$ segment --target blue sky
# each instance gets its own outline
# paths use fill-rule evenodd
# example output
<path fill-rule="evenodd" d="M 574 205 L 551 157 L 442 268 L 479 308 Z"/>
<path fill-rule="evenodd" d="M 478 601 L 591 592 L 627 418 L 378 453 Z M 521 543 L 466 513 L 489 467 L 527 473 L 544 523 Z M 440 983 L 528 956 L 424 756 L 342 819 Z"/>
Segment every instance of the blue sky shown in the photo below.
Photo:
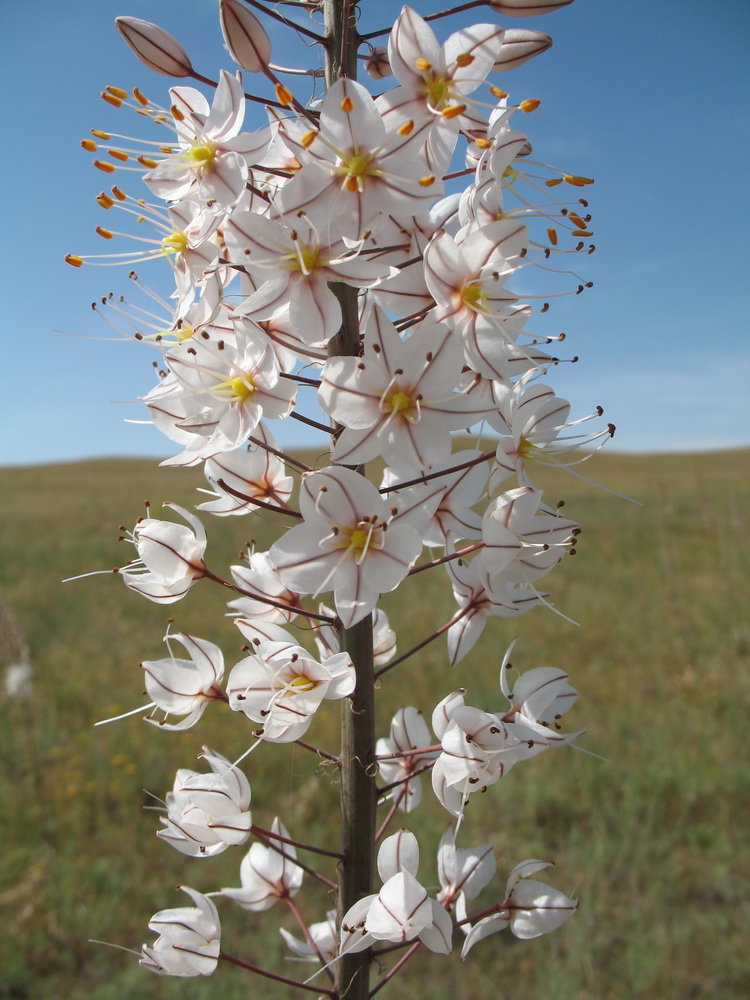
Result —
<path fill-rule="evenodd" d="M 532 139 L 536 158 L 597 179 L 589 194 L 598 252 L 583 262 L 594 288 L 585 294 L 555 301 L 545 332 L 567 331 L 567 347 L 582 360 L 554 371 L 553 385 L 573 402 L 574 417 L 600 404 L 618 428 L 614 446 L 632 452 L 726 448 L 750 443 L 750 324 L 747 306 L 750 260 L 747 231 L 750 148 L 750 4 L 745 0 L 580 0 L 546 17 L 505 20 L 506 27 L 531 26 L 553 35 L 554 48 L 499 81 L 516 98 L 539 97 L 542 106 L 521 123 Z M 127 292 L 126 269 L 85 267 L 75 271 L 62 261 L 66 252 L 103 252 L 93 226 L 107 222 L 94 200 L 104 179 L 78 145 L 92 127 L 134 132 L 137 120 L 107 107 L 98 96 L 105 85 L 139 86 L 156 101 L 165 98 L 170 79 L 152 74 L 131 55 L 114 28 L 114 16 L 127 13 L 158 22 L 182 42 L 197 68 L 212 76 L 225 64 L 214 0 L 27 0 L 0 6 L 0 75 L 5 99 L 3 301 L 0 464 L 51 462 L 101 455 L 168 455 L 174 450 L 153 428 L 123 422 L 144 416 L 140 405 L 131 403 L 152 386 L 151 353 L 131 342 L 107 342 L 110 332 L 90 310 L 89 302 L 107 292 Z M 392 24 L 401 4 L 389 0 L 363 0 L 367 25 Z M 155 262 L 138 270 L 146 281 L 169 292 L 168 271 Z M 284 445 L 300 440 L 298 424 L 289 432 L 273 427 Z M 277 63 L 295 58 L 279 43 L 272 56 Z M 432 25 L 442 39 L 457 25 L 446 21 Z M 462 18 L 494 20 L 487 7 Z"/>

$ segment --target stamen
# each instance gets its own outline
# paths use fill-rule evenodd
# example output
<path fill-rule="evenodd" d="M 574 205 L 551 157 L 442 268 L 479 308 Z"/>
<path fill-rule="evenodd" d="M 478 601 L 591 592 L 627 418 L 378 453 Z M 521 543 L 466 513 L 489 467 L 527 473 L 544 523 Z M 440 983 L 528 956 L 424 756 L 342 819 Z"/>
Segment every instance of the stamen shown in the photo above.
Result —
<path fill-rule="evenodd" d="M 280 82 L 275 85 L 276 98 L 282 106 L 287 106 L 293 102 L 294 98 L 290 90 Z"/>

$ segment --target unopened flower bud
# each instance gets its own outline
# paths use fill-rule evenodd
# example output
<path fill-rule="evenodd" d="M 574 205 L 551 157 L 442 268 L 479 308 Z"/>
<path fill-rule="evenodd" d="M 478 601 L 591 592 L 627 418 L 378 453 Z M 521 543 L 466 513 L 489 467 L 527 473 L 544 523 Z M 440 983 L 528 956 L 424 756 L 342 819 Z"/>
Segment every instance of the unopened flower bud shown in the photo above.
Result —
<path fill-rule="evenodd" d="M 124 39 L 134 53 L 147 67 L 160 74 L 176 77 L 185 77 L 191 75 L 193 70 L 189 57 L 178 41 L 157 25 L 136 17 L 122 16 L 116 18 L 116 25 Z"/>
<path fill-rule="evenodd" d="M 271 55 L 271 42 L 265 30 L 255 15 L 236 0 L 220 0 L 220 24 L 226 47 L 230 55 L 241 68 L 250 72 L 259 72 L 268 66 Z"/>
<path fill-rule="evenodd" d="M 508 16 L 534 16 L 554 11 L 570 4 L 574 0 L 486 0 L 488 6 L 498 13 Z"/>
<path fill-rule="evenodd" d="M 381 79 L 393 74 L 388 57 L 387 49 L 383 46 L 375 46 L 365 58 L 364 63 L 365 69 L 368 75 L 374 79 Z"/>
<path fill-rule="evenodd" d="M 531 29 L 506 29 L 498 58 L 493 67 L 493 71 L 504 71 L 516 68 L 534 56 L 548 49 L 552 44 L 551 37 L 542 32 Z"/>

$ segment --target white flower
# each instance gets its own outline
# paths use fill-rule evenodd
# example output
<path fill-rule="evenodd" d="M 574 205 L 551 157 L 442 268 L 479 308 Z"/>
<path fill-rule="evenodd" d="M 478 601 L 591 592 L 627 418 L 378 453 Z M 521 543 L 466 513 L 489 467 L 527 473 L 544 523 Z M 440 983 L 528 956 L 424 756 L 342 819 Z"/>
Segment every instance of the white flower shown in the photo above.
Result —
<path fill-rule="evenodd" d="M 215 488 L 217 499 L 200 504 L 197 509 L 221 516 L 246 514 L 258 510 L 259 505 L 252 502 L 252 497 L 274 506 L 283 507 L 291 495 L 294 480 L 287 474 L 282 460 L 263 444 L 268 444 L 273 450 L 278 448 L 272 435 L 262 423 L 256 428 L 254 435 L 258 443 L 250 446 L 248 451 L 237 450 L 216 455 L 206 460 L 203 470 L 210 484 Z"/>
<path fill-rule="evenodd" d="M 438 872 L 441 890 L 437 897 L 439 902 L 444 905 L 455 904 L 457 919 L 462 920 L 466 914 L 466 901 L 474 899 L 489 883 L 496 871 L 496 862 L 492 846 L 488 844 L 466 849 L 458 849 L 455 845 L 455 832 L 452 827 L 448 827 L 441 840 L 438 850 Z"/>
<path fill-rule="evenodd" d="M 156 195 L 168 201 L 194 200 L 226 207 L 234 205 L 243 192 L 248 174 L 248 161 L 262 156 L 270 140 L 270 132 L 268 128 L 252 134 L 240 131 L 244 115 L 244 98 L 242 86 L 238 79 L 222 69 L 210 109 L 204 96 L 194 88 L 176 87 L 171 89 L 170 94 L 179 146 L 144 176 L 144 181 Z"/>
<path fill-rule="evenodd" d="M 560 730 L 559 719 L 577 701 L 578 693 L 568 682 L 568 676 L 564 671 L 551 667 L 540 667 L 529 670 L 518 677 L 511 690 L 508 680 L 509 658 L 513 642 L 504 656 L 500 672 L 500 688 L 512 706 L 504 715 L 505 720 L 514 723 L 520 723 L 525 730 L 534 732 L 538 750 L 570 744 L 584 731 L 564 734 Z"/>
<path fill-rule="evenodd" d="M 357 287 L 368 287 L 392 273 L 391 266 L 358 254 L 363 244 L 320 233 L 305 216 L 294 217 L 288 225 L 260 215 L 256 212 L 235 212 L 225 227 L 225 237 L 231 258 L 248 274 L 263 281 L 258 290 L 243 301 L 237 310 L 237 314 L 256 321 L 271 319 L 288 308 L 292 325 L 306 344 L 312 345 L 329 340 L 341 326 L 341 306 L 328 284 L 339 281 Z"/>
<path fill-rule="evenodd" d="M 509 926 L 515 936 L 522 939 L 531 939 L 555 930 L 571 916 L 578 906 L 578 902 L 571 899 L 561 892 L 528 877 L 539 871 L 551 866 L 553 862 L 529 859 L 517 865 L 511 872 L 506 885 L 505 899 L 498 906 L 498 912 L 483 918 L 470 928 L 460 956 L 464 959 L 472 947 L 480 940 Z"/>
<path fill-rule="evenodd" d="M 451 951 L 452 923 L 450 915 L 436 900 L 431 898 L 415 877 L 419 862 L 419 850 L 416 838 L 412 833 L 402 830 L 383 841 L 378 854 L 378 869 L 383 885 L 378 894 L 365 897 L 353 905 L 342 918 L 340 954 L 361 951 L 377 941 L 405 942 L 417 937 L 432 951 L 446 955 Z"/>
<path fill-rule="evenodd" d="M 581 449 L 598 441 L 600 446 L 613 436 L 615 428 L 612 424 L 597 432 L 560 436 L 561 432 L 602 416 L 603 411 L 599 406 L 593 413 L 574 421 L 568 421 L 570 403 L 556 395 L 551 387 L 537 382 L 529 384 L 528 374 L 514 384 L 495 382 L 495 396 L 499 405 L 499 421 L 492 424 L 505 435 L 498 444 L 490 479 L 490 491 L 494 492 L 506 479 L 515 473 L 521 485 L 532 485 L 525 466 L 528 461 L 535 460 L 541 464 L 569 466 L 587 460 L 597 448 L 580 453 Z M 572 453 L 575 457 L 570 460 L 560 460 L 559 456 Z"/>
<path fill-rule="evenodd" d="M 333 700 L 347 697 L 355 688 L 355 674 L 349 653 L 338 653 L 318 662 L 302 647 L 296 644 L 293 637 L 277 626 L 270 626 L 276 634 L 275 640 L 263 640 L 256 635 L 254 653 L 240 661 L 232 670 L 227 681 L 227 693 L 231 709 L 242 712 L 260 725 L 257 735 L 270 742 L 291 742 L 301 737 L 309 727 L 313 715 L 324 699 Z"/>
<path fill-rule="evenodd" d="M 363 477 L 346 468 L 330 467 L 306 476 L 303 480 L 300 493 L 300 507 L 305 521 L 289 531 L 271 547 L 269 555 L 285 585 L 298 592 L 315 594 L 333 589 L 337 614 L 347 629 L 373 611 L 380 593 L 395 589 L 415 562 L 423 546 L 418 531 L 408 520 L 408 514 L 399 519 L 397 507 L 389 508 L 374 486 Z"/>
<path fill-rule="evenodd" d="M 306 939 L 302 940 L 292 935 L 285 928 L 280 928 L 280 933 L 289 948 L 297 958 L 317 962 L 322 958 L 326 962 L 333 961 L 336 957 L 338 945 L 338 937 L 336 923 L 336 910 L 329 910 L 324 921 L 313 923 L 307 928 L 313 943 Z"/>
<path fill-rule="evenodd" d="M 203 459 L 240 447 L 256 429 L 262 417 L 279 419 L 291 413 L 296 393 L 296 384 L 290 379 L 282 378 L 274 353 L 263 332 L 251 323 L 235 321 L 236 339 L 190 338 L 170 350 L 164 357 L 179 385 L 174 389 L 186 397 L 187 416 L 178 423 L 181 428 L 203 439 L 198 452 Z"/>
<path fill-rule="evenodd" d="M 464 805 L 472 793 L 483 791 L 504 776 L 515 763 L 528 758 L 537 752 L 537 741 L 544 746 L 550 745 L 537 738 L 537 732 L 520 723 L 507 723 L 502 716 L 464 705 L 462 699 L 452 704 L 450 717 L 441 736 L 442 752 L 432 768 L 433 789 L 441 804 L 456 817 L 462 815 Z"/>
<path fill-rule="evenodd" d="M 448 651 L 451 665 L 455 665 L 465 657 L 479 639 L 489 617 L 515 617 L 529 610 L 540 603 L 545 595 L 502 579 L 490 580 L 486 574 L 480 574 L 480 560 L 476 558 L 470 562 L 455 560 L 446 564 L 446 570 L 451 580 L 454 594 L 460 610 L 448 632 Z"/>
<path fill-rule="evenodd" d="M 409 752 L 403 757 L 403 751 L 413 751 L 431 746 L 430 733 L 421 713 L 413 706 L 399 708 L 392 719 L 389 738 L 378 739 L 376 746 L 376 756 L 378 760 L 380 777 L 385 785 L 399 784 L 389 792 L 387 797 L 394 800 L 400 809 L 406 813 L 410 812 L 418 806 L 421 799 L 422 785 L 418 772 L 424 769 L 436 757 L 434 752 L 417 753 Z"/>
<path fill-rule="evenodd" d="M 181 730 L 189 728 L 198 721 L 210 701 L 223 698 L 223 694 L 219 686 L 224 674 L 224 660 L 219 646 L 182 632 L 177 634 L 168 633 L 165 637 L 168 647 L 170 640 L 175 640 L 183 645 L 190 659 L 177 659 L 172 655 L 156 661 L 143 661 L 146 691 L 156 708 L 164 712 L 166 719 L 160 720 L 147 715 L 146 720 L 167 730 Z M 179 723 L 167 723 L 166 718 L 169 714 L 186 716 Z"/>
<path fill-rule="evenodd" d="M 384 94 L 377 102 L 388 125 L 393 118 L 398 122 L 432 120 L 434 124 L 429 142 L 430 152 L 443 170 L 451 156 L 459 130 L 469 132 L 486 130 L 486 120 L 468 96 L 480 86 L 501 55 L 504 29 L 497 24 L 476 24 L 453 33 L 441 47 L 431 28 L 414 10 L 407 6 L 403 8 L 389 36 L 388 55 L 390 66 L 401 86 Z"/>
<path fill-rule="evenodd" d="M 181 768 L 177 773 L 173 789 L 166 797 L 167 817 L 162 819 L 165 828 L 158 831 L 157 836 L 170 843 L 182 853 L 194 857 L 210 857 L 222 852 L 229 846 L 242 844 L 247 840 L 253 822 L 249 808 L 251 792 L 246 776 L 222 756 L 204 747 L 201 757 L 209 763 L 213 773 L 207 774 Z"/>
<path fill-rule="evenodd" d="M 279 623 L 288 623 L 296 616 L 296 612 L 275 606 L 276 602 L 293 609 L 298 603 L 299 595 L 285 587 L 271 562 L 267 552 L 254 552 L 247 555 L 247 566 L 235 565 L 230 567 L 233 578 L 238 587 L 245 592 L 243 596 L 233 601 L 228 602 L 228 606 L 244 618 Z M 275 603 L 270 605 L 263 598 L 267 598 Z"/>
<path fill-rule="evenodd" d="M 152 946 L 143 945 L 140 965 L 158 974 L 186 977 L 200 975 L 210 975 L 215 969 L 218 961 L 221 929 L 219 917 L 214 903 L 203 894 L 186 886 L 180 886 L 195 903 L 195 907 L 181 907 L 159 911 L 152 917 L 148 927 L 160 935 Z"/>
<path fill-rule="evenodd" d="M 373 646 L 373 664 L 377 667 L 385 665 L 395 656 L 397 649 L 397 641 L 396 634 L 390 626 L 387 614 L 380 608 L 375 608 L 372 614 Z M 332 626 L 321 624 L 315 627 L 315 643 L 321 656 L 327 656 L 340 651 L 338 631 Z M 334 611 L 323 604 L 319 604 L 319 613 L 335 617 Z"/>
<path fill-rule="evenodd" d="M 171 507 L 189 523 L 189 527 L 148 517 L 140 519 L 127 539 L 134 544 L 138 553 L 138 559 L 130 561 L 126 566 L 119 568 L 118 572 L 128 587 L 157 603 L 172 603 L 182 598 L 196 580 L 205 575 L 206 569 L 203 557 L 206 545 L 206 534 L 200 520 L 187 510 L 170 502 L 165 502 L 162 506 Z"/>
<path fill-rule="evenodd" d="M 542 503 L 542 492 L 526 486 L 507 491 L 494 499 L 484 513 L 482 534 L 485 544 L 478 556 L 484 578 L 491 583 L 502 575 L 502 579 L 510 582 L 529 583 L 547 573 L 571 549 L 580 530 L 578 523 L 550 513 L 538 513 Z"/>
<path fill-rule="evenodd" d="M 379 455 L 393 468 L 415 470 L 448 460 L 451 449 L 450 431 L 471 426 L 486 415 L 487 409 L 483 400 L 453 391 L 461 373 L 463 354 L 461 343 L 449 327 L 430 321 L 423 322 L 402 342 L 393 325 L 379 308 L 375 306 L 365 329 L 365 357 L 332 357 L 326 362 L 318 395 L 322 407 L 344 428 L 333 450 L 334 461 L 349 464 L 363 463 Z"/>
<path fill-rule="evenodd" d="M 276 202 L 281 214 L 291 217 L 302 210 L 323 230 L 328 229 L 346 239 L 358 240 L 389 214 L 398 219 L 426 209 L 442 192 L 442 183 L 430 170 L 422 152 L 429 124 L 387 132 L 380 113 L 373 99 L 363 86 L 347 78 L 341 78 L 329 88 L 321 106 L 320 132 L 310 134 L 310 141 L 294 150 L 303 166 L 280 192 Z"/>
<path fill-rule="evenodd" d="M 279 899 L 293 897 L 298 892 L 303 880 L 303 869 L 294 863 L 296 852 L 294 846 L 279 840 L 278 850 L 273 846 L 267 847 L 259 843 L 254 843 L 241 862 L 240 868 L 241 888 L 225 888 L 221 890 L 223 895 L 233 900 L 244 909 L 260 913 L 268 909 Z M 272 824 L 272 833 L 289 840 L 289 834 L 283 823 L 277 817 Z"/>

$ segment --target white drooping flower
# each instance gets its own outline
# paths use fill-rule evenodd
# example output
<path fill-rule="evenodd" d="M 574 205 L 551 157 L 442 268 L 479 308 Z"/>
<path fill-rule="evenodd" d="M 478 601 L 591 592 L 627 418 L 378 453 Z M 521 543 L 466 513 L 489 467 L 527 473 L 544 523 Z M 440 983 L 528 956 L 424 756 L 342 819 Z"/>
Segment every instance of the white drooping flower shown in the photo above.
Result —
<path fill-rule="evenodd" d="M 431 898 L 416 878 L 419 861 L 419 849 L 416 837 L 408 831 L 402 830 L 382 841 L 376 865 L 383 884 L 379 893 L 364 897 L 352 906 L 342 918 L 340 954 L 361 951 L 379 941 L 403 943 L 418 937 L 431 951 L 443 954 L 450 953 L 453 924 L 450 915 L 435 899 Z"/>
<path fill-rule="evenodd" d="M 319 962 L 321 957 L 326 964 L 335 959 L 338 948 L 337 918 L 336 910 L 329 910 L 324 921 L 312 923 L 308 928 L 309 939 L 302 940 L 296 937 L 283 928 L 278 929 L 285 942 L 296 958 L 308 961 Z"/>
<path fill-rule="evenodd" d="M 466 849 L 457 848 L 455 842 L 455 830 L 449 826 L 440 841 L 438 852 L 438 873 L 441 889 L 438 895 L 438 902 L 445 906 L 455 906 L 456 917 L 460 922 L 466 917 L 466 902 L 472 900 L 489 884 L 496 871 L 496 862 L 493 847 L 489 843 Z M 466 925 L 460 924 L 463 931 Z"/>
<path fill-rule="evenodd" d="M 222 852 L 230 846 L 244 843 L 250 834 L 252 819 L 249 809 L 251 790 L 246 776 L 221 755 L 204 747 L 201 756 L 210 765 L 212 773 L 201 773 L 186 769 L 178 770 L 172 791 L 166 795 L 167 817 L 162 819 L 164 827 L 156 834 L 182 853 L 194 857 L 210 857 Z"/>
<path fill-rule="evenodd" d="M 475 944 L 482 939 L 508 927 L 516 937 L 527 940 L 549 933 L 563 924 L 577 909 L 578 903 L 560 891 L 530 878 L 535 873 L 551 866 L 553 862 L 529 859 L 518 864 L 511 872 L 506 885 L 505 899 L 497 906 L 497 912 L 481 919 L 469 929 L 460 957 L 464 958 Z"/>
<path fill-rule="evenodd" d="M 202 524 L 196 516 L 176 504 L 165 502 L 163 506 L 171 507 L 188 522 L 189 527 L 149 517 L 139 519 L 132 532 L 125 538 L 133 543 L 139 558 L 130 561 L 117 571 L 129 588 L 158 603 L 172 603 L 182 598 L 196 580 L 205 575 L 206 569 L 203 557 L 206 546 L 206 535 Z"/>
<path fill-rule="evenodd" d="M 309 727 L 315 712 L 324 700 L 337 700 L 348 696 L 354 689 L 356 678 L 351 658 L 348 653 L 337 653 L 319 662 L 280 627 L 272 625 L 274 639 L 262 640 L 255 631 L 246 632 L 253 643 L 254 652 L 235 665 L 226 681 L 230 708 L 242 712 L 259 725 L 256 734 L 268 742 L 291 742 L 302 737 Z M 244 632 L 244 622 L 237 623 Z"/>
<path fill-rule="evenodd" d="M 241 888 L 222 888 L 222 895 L 233 900 L 244 909 L 256 912 L 266 911 L 280 899 L 294 897 L 301 887 L 304 871 L 295 863 L 296 851 L 293 845 L 285 842 L 289 837 L 289 832 L 277 817 L 273 822 L 271 830 L 272 834 L 286 839 L 277 841 L 271 836 L 269 846 L 255 842 L 241 862 L 240 868 Z"/>
<path fill-rule="evenodd" d="M 372 614 L 373 648 L 373 664 L 377 667 L 385 665 L 395 656 L 397 649 L 397 641 L 396 634 L 390 626 L 387 614 L 380 608 L 375 608 Z M 331 625 L 321 624 L 315 627 L 315 640 L 316 646 L 321 656 L 328 656 L 340 651 L 340 644 L 337 630 Z M 328 615 L 333 619 L 335 615 L 334 611 L 323 604 L 319 604 L 319 613 Z"/>
<path fill-rule="evenodd" d="M 430 733 L 421 713 L 411 705 L 397 710 L 392 720 L 389 737 L 378 739 L 376 749 L 380 777 L 384 785 L 393 786 L 386 797 L 392 799 L 404 813 L 408 813 L 417 807 L 421 801 L 422 783 L 418 772 L 423 770 L 435 759 L 435 752 L 428 749 L 431 743 Z M 416 753 L 421 748 L 426 748 L 424 753 Z"/>
<path fill-rule="evenodd" d="M 156 708 L 165 713 L 164 720 L 148 716 L 146 720 L 167 730 L 181 730 L 189 728 L 198 721 L 210 701 L 224 698 L 220 686 L 224 671 L 224 660 L 220 648 L 213 643 L 182 632 L 175 634 L 168 633 L 165 637 L 168 647 L 170 640 L 175 640 L 183 645 L 190 659 L 179 659 L 170 654 L 168 658 L 152 661 L 143 661 L 146 691 Z M 175 723 L 166 722 L 169 715 L 183 715 L 183 719 Z"/>
<path fill-rule="evenodd" d="M 151 946 L 143 945 L 139 964 L 157 974 L 184 977 L 212 974 L 216 967 L 220 950 L 221 925 L 215 905 L 208 897 L 187 886 L 180 886 L 195 903 L 194 907 L 183 907 L 161 910 L 154 915 L 149 923 L 149 929 L 160 935 Z"/>
<path fill-rule="evenodd" d="M 551 513 L 543 512 L 541 491 L 526 486 L 506 491 L 491 502 L 484 513 L 482 535 L 485 544 L 478 556 L 483 580 L 487 580 L 491 585 L 499 579 L 510 582 L 529 584 L 549 572 L 571 549 L 580 530 L 576 522 Z"/>
<path fill-rule="evenodd" d="M 500 672 L 500 689 L 511 704 L 503 719 L 514 724 L 520 723 L 524 729 L 535 733 L 535 747 L 540 751 L 549 747 L 560 747 L 571 743 L 584 732 L 561 733 L 559 719 L 574 705 L 579 693 L 568 683 L 568 675 L 563 671 L 553 667 L 540 667 L 529 670 L 520 675 L 511 688 L 508 676 L 509 658 L 513 645 L 512 643 L 504 657 Z"/>
<path fill-rule="evenodd" d="M 243 618 L 278 623 L 289 623 L 297 616 L 294 608 L 298 605 L 299 595 L 284 585 L 270 560 L 268 552 L 252 552 L 247 555 L 247 565 L 235 565 L 231 567 L 232 576 L 242 595 L 227 605 Z"/>
<path fill-rule="evenodd" d="M 279 448 L 275 440 L 261 421 L 253 435 L 254 440 L 246 451 L 236 450 L 220 454 L 206 460 L 204 466 L 204 472 L 216 495 L 217 499 L 201 503 L 196 509 L 221 516 L 240 515 L 257 510 L 259 505 L 252 501 L 257 500 L 283 511 L 292 493 L 293 479 L 287 473 L 282 461 L 275 452 Z"/>

